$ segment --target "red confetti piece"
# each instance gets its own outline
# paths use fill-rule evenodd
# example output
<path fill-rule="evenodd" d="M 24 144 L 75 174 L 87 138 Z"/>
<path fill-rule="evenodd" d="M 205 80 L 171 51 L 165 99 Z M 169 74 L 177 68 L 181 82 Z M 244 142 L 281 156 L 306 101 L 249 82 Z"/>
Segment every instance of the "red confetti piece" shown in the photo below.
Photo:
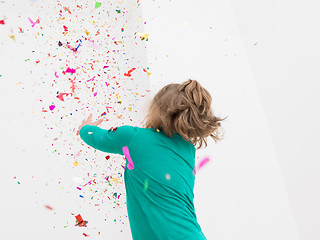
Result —
<path fill-rule="evenodd" d="M 85 225 L 89 222 L 83 220 L 80 214 L 76 215 L 78 216 L 75 216 L 76 219 L 78 224 L 75 225 L 78 226 L 82 227 L 82 226 L 86 227 L 88 225 Z"/>
<path fill-rule="evenodd" d="M 0 20 L 0 24 L 4 25 L 5 24 L 4 20 Z"/>
<path fill-rule="evenodd" d="M 50 210 L 54 210 L 53 209 L 51 206 L 47 205 L 45 205 L 45 209 L 46 208 Z"/>
<path fill-rule="evenodd" d="M 135 70 L 137 68 L 132 68 L 132 69 L 127 72 L 129 73 L 124 73 L 124 77 L 125 76 L 131 77 L 131 72 Z"/>
<path fill-rule="evenodd" d="M 72 97 L 72 93 L 64 93 L 59 93 L 57 97 L 58 98 L 62 101 L 64 101 L 63 95 L 67 95 L 68 96 L 70 94 L 71 94 Z"/>
<path fill-rule="evenodd" d="M 71 15 L 71 12 L 68 7 L 63 7 L 64 10 L 67 10 Z"/>
<path fill-rule="evenodd" d="M 109 154 L 108 156 L 105 157 L 107 161 L 108 160 L 110 159 L 110 158 Z"/>
<path fill-rule="evenodd" d="M 71 88 L 72 92 L 73 94 L 74 92 L 76 87 L 75 84 L 74 80 L 75 78 L 73 80 L 69 78 L 72 84 Z"/>
<path fill-rule="evenodd" d="M 84 233 L 82 234 L 86 237 L 88 237 L 90 236 Z"/>

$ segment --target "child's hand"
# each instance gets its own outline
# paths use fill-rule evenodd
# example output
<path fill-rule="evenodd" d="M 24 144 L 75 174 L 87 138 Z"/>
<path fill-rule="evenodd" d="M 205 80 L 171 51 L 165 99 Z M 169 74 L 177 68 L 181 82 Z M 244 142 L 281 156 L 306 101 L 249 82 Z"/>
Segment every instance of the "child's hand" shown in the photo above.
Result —
<path fill-rule="evenodd" d="M 90 114 L 87 120 L 83 120 L 81 125 L 80 125 L 76 134 L 77 135 L 79 135 L 79 133 L 81 129 L 84 125 L 92 125 L 96 126 L 100 124 L 103 120 L 103 119 L 98 120 L 95 122 L 91 122 L 92 120 L 92 114 Z"/>

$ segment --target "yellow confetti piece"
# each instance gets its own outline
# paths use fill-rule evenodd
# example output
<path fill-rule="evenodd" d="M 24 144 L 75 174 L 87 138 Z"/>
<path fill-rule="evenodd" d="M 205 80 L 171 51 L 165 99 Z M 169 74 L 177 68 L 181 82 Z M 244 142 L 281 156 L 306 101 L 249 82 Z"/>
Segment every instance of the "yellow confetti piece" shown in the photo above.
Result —
<path fill-rule="evenodd" d="M 73 162 L 75 163 L 73 163 L 75 167 L 80 164 L 76 161 Z"/>
<path fill-rule="evenodd" d="M 14 42 L 15 40 L 15 36 L 13 35 L 8 35 L 8 37 L 12 39 Z"/>
<path fill-rule="evenodd" d="M 113 180 L 114 182 L 119 183 L 120 179 L 116 178 L 112 178 L 112 182 Z"/>
<path fill-rule="evenodd" d="M 140 36 L 141 40 L 143 40 L 147 39 L 148 35 L 149 34 L 138 32 L 134 34 L 136 34 L 136 35 Z"/>
<path fill-rule="evenodd" d="M 86 30 L 85 32 L 87 36 L 91 33 Z"/>

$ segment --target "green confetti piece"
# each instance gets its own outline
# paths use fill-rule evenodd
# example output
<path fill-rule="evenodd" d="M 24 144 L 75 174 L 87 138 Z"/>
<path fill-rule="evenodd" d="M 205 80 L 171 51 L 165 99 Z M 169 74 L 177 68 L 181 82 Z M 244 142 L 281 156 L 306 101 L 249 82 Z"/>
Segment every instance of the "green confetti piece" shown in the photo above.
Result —
<path fill-rule="evenodd" d="M 144 185 L 144 191 L 147 191 L 148 185 L 148 179 L 146 179 Z"/>
<path fill-rule="evenodd" d="M 121 13 L 121 10 L 117 10 L 116 9 L 117 13 Z"/>
<path fill-rule="evenodd" d="M 17 180 L 18 184 L 22 184 L 18 181 Z"/>
<path fill-rule="evenodd" d="M 101 5 L 101 3 L 100 2 L 96 2 L 95 5 L 95 9 L 99 8 Z"/>

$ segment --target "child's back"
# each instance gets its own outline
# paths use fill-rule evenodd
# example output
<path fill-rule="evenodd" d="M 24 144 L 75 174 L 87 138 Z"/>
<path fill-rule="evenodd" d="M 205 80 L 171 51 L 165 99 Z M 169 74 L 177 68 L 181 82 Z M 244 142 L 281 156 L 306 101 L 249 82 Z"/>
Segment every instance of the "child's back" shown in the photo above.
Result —
<path fill-rule="evenodd" d="M 197 222 L 193 201 L 194 176 L 193 172 L 195 161 L 195 149 L 194 145 L 186 141 L 178 134 L 174 134 L 172 139 L 165 135 L 163 131 L 158 132 L 152 128 L 142 128 L 134 127 L 136 132 L 129 147 L 130 155 L 134 164 L 134 169 L 130 170 L 127 167 L 124 174 L 125 180 L 127 199 L 127 206 L 129 218 L 133 239 L 159 239 L 163 240 L 168 239 L 184 239 L 206 239 L 202 233 L 201 229 Z"/>

